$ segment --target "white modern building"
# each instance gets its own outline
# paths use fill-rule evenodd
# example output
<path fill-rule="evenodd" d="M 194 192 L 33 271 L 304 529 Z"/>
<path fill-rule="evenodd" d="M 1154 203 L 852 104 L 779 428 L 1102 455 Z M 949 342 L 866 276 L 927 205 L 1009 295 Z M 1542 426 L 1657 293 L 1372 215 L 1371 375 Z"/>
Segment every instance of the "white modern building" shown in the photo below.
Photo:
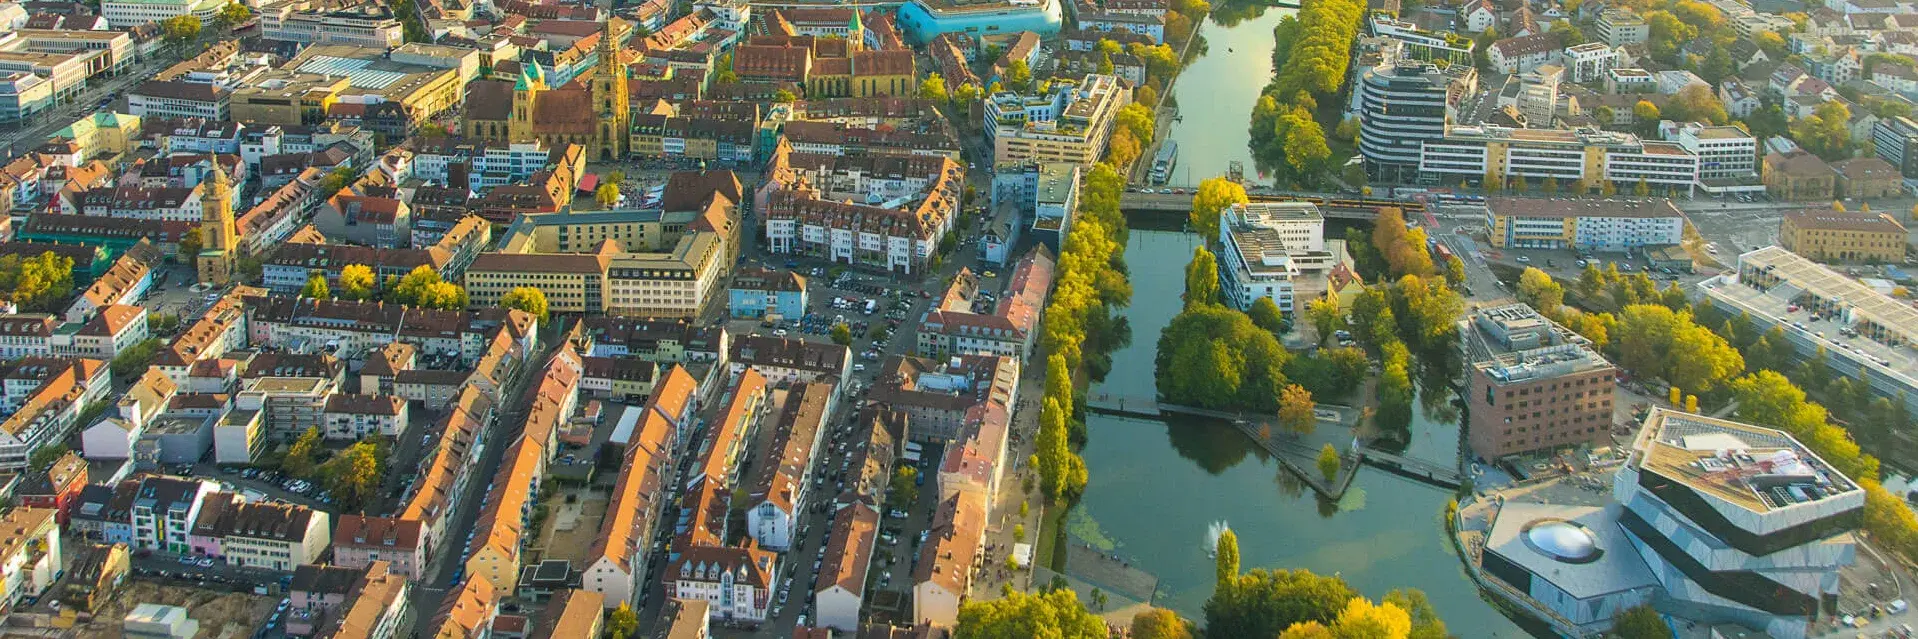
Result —
<path fill-rule="evenodd" d="M 1456 184 L 1459 180 L 1478 181 L 1489 178 L 1514 182 L 1521 177 L 1531 184 L 1542 184 L 1547 178 L 1556 180 L 1562 188 L 1576 183 L 1593 190 L 1602 181 L 1609 181 L 1622 191 L 1629 192 L 1641 182 L 1652 188 L 1682 189 L 1689 194 L 1697 186 L 1700 158 L 1674 143 L 1642 140 L 1633 134 L 1589 128 L 1567 129 L 1519 129 L 1490 125 L 1447 127 L 1441 140 L 1426 140 L 1421 150 L 1420 168 L 1426 180 L 1436 183 Z"/>
<path fill-rule="evenodd" d="M 113 29 L 125 29 L 152 22 L 157 22 L 184 15 L 193 15 L 199 17 L 203 23 L 209 22 L 216 11 L 225 4 L 220 0 L 104 0 L 100 6 L 101 14 Z"/>
<path fill-rule="evenodd" d="M 1401 171 L 1419 167 L 1421 148 L 1424 142 L 1443 138 L 1458 101 L 1465 95 L 1476 91 L 1477 73 L 1468 65 L 1453 65 L 1443 72 L 1435 65 L 1408 61 L 1387 64 L 1365 71 L 1359 85 L 1360 153 L 1374 176 L 1381 175 L 1380 171 Z"/>
<path fill-rule="evenodd" d="M 1601 42 L 1588 42 L 1563 49 L 1562 59 L 1573 83 L 1593 82 L 1602 79 L 1616 64 L 1618 56 L 1615 49 Z"/>
<path fill-rule="evenodd" d="M 1221 294 L 1225 304 L 1247 311 L 1258 298 L 1272 298 L 1281 311 L 1291 314 L 1295 309 L 1295 299 L 1313 297 L 1324 290 L 1326 277 L 1341 257 L 1327 249 L 1323 235 L 1324 219 L 1315 205 L 1308 202 L 1264 202 L 1233 205 L 1220 213 L 1220 239 L 1223 245 L 1218 260 Z"/>
<path fill-rule="evenodd" d="M 1665 140 L 1674 142 L 1699 158 L 1699 187 L 1709 193 L 1719 193 L 1733 191 L 1762 191 L 1765 187 L 1759 179 L 1758 139 L 1743 129 L 1735 126 L 1713 126 L 1695 122 L 1679 123 L 1665 121 L 1660 124 L 1661 135 Z"/>

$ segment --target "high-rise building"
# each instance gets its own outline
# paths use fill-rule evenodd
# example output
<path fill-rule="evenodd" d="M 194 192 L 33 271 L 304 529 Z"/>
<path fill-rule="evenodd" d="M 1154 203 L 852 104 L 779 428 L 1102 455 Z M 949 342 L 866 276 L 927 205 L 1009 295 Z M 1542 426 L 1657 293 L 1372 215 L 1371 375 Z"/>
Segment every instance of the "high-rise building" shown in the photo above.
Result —
<path fill-rule="evenodd" d="M 1469 405 L 1468 441 L 1475 456 L 1489 460 L 1520 453 L 1610 441 L 1616 368 L 1596 352 L 1590 341 L 1546 318 L 1525 303 L 1481 309 L 1461 323 L 1469 366 L 1467 398 Z"/>
<path fill-rule="evenodd" d="M 1383 177 L 1418 168 L 1423 141 L 1443 138 L 1450 114 L 1462 95 L 1476 90 L 1477 74 L 1469 65 L 1454 65 L 1443 72 L 1435 65 L 1406 60 L 1387 63 L 1366 71 L 1361 82 L 1359 151 L 1373 175 Z"/>
<path fill-rule="evenodd" d="M 1876 155 L 1899 169 L 1901 175 L 1908 177 L 1918 177 L 1918 123 L 1905 115 L 1882 119 L 1874 125 L 1872 139 Z"/>

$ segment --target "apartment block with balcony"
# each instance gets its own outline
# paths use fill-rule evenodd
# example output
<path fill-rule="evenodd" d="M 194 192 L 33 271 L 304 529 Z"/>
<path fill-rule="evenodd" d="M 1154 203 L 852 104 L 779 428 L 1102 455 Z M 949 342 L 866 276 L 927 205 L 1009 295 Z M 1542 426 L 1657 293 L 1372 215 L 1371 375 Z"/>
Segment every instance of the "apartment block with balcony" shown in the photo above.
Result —
<path fill-rule="evenodd" d="M 985 102 L 986 139 L 993 145 L 995 163 L 1046 162 L 1069 162 L 1089 166 L 1102 157 L 1118 111 L 1130 103 L 1130 93 L 1116 76 L 1089 74 L 1080 80 L 1054 80 L 1049 95 L 1027 96 L 1004 92 L 989 97 Z"/>

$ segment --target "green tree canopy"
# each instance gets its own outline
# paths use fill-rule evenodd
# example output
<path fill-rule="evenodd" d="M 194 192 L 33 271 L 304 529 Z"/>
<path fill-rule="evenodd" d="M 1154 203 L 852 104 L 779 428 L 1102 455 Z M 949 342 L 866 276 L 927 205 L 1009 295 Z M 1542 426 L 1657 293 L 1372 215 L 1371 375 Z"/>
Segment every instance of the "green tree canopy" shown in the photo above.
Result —
<path fill-rule="evenodd" d="M 1236 204 L 1244 204 L 1249 202 L 1249 198 L 1242 185 L 1220 177 L 1214 177 L 1202 181 L 1194 193 L 1188 221 L 1192 228 L 1208 241 L 1216 241 L 1218 237 L 1220 213 Z"/>
<path fill-rule="evenodd" d="M 1192 259 L 1186 269 L 1186 291 L 1184 297 L 1186 308 L 1209 305 L 1216 305 L 1220 303 L 1220 287 L 1218 279 L 1218 268 L 1215 256 L 1202 245 L 1195 247 Z"/>
<path fill-rule="evenodd" d="M 299 294 L 300 297 L 319 299 L 331 299 L 330 290 L 323 272 L 314 271 L 310 275 Z"/>
<path fill-rule="evenodd" d="M 1228 582 L 1219 584 L 1204 606 L 1205 625 L 1207 636 L 1238 637 L 1275 637 L 1293 624 L 1303 622 L 1333 623 L 1356 593 L 1342 579 L 1317 575 L 1305 570 L 1273 570 L 1255 569 Z"/>
<path fill-rule="evenodd" d="M 549 319 L 548 299 L 538 287 L 515 287 L 500 299 L 500 306 L 507 308 L 517 309 L 533 315 L 543 323 Z"/>
<path fill-rule="evenodd" d="M 1265 330 L 1275 333 L 1283 332 L 1286 328 L 1287 323 L 1283 314 L 1271 297 L 1260 297 L 1253 302 L 1251 309 L 1246 313 L 1255 325 Z"/>
<path fill-rule="evenodd" d="M 953 635 L 954 639 L 1024 639 L 1038 637 L 1053 639 L 1106 639 L 1108 634 L 1105 622 L 1084 607 L 1071 589 L 1057 589 L 1046 593 L 1032 594 L 1014 591 L 1001 598 L 971 601 L 961 605 Z"/>
<path fill-rule="evenodd" d="M 1274 334 L 1255 326 L 1245 314 L 1222 306 L 1194 306 L 1176 317 L 1161 334 L 1155 364 L 1158 393 L 1168 401 L 1211 408 L 1232 408 L 1265 412 L 1276 409 L 1277 398 L 1286 381 L 1283 369 L 1291 355 L 1280 346 Z"/>

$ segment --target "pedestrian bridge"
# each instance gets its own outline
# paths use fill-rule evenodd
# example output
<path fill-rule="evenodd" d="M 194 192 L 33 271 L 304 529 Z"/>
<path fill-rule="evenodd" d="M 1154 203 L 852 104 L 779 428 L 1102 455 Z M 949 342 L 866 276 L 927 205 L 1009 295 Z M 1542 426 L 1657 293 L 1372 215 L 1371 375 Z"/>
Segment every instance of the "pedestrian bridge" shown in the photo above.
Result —
<path fill-rule="evenodd" d="M 1152 397 L 1112 394 L 1093 394 L 1086 398 L 1086 409 L 1101 413 L 1161 420 L 1168 414 L 1190 415 L 1222 420 L 1241 426 L 1249 435 L 1258 430 L 1256 426 L 1269 424 L 1277 429 L 1276 416 L 1215 410 L 1161 402 Z M 1364 445 L 1355 447 L 1362 463 L 1428 484 L 1455 490 L 1462 486 L 1463 476 L 1457 468 L 1375 449 Z M 1269 438 L 1253 437 L 1274 454 L 1302 455 L 1308 458 L 1316 457 L 1318 451 L 1302 444 Z"/>

